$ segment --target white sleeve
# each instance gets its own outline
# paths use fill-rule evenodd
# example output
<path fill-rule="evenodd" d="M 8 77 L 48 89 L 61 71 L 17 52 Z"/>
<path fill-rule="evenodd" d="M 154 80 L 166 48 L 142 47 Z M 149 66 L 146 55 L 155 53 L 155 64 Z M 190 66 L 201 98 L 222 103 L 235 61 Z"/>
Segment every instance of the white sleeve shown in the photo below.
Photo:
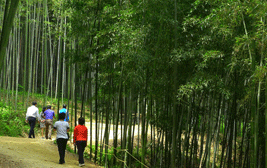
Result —
<path fill-rule="evenodd" d="M 26 117 L 25 119 L 28 120 L 29 115 L 28 111 L 29 113 L 29 108 L 27 108 Z"/>
<path fill-rule="evenodd" d="M 25 120 L 28 120 L 28 111 L 27 109 Z"/>

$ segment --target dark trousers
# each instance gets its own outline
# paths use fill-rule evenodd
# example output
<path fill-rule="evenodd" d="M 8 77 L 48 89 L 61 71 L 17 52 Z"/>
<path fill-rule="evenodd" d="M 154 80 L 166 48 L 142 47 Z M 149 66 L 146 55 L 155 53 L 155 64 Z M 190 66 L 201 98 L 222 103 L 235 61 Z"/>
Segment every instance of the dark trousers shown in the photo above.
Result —
<path fill-rule="evenodd" d="M 79 162 L 80 164 L 84 164 L 84 160 L 83 155 L 86 145 L 86 141 L 76 141 L 76 143 L 78 150 L 79 158 Z"/>
<path fill-rule="evenodd" d="M 65 158 L 64 160 L 65 156 L 65 153 L 67 141 L 67 139 L 59 138 L 57 140 L 58 149 L 60 158 L 59 163 L 65 163 Z"/>
<path fill-rule="evenodd" d="M 32 117 L 29 117 L 28 120 L 30 126 L 29 137 L 30 138 L 32 138 L 32 135 L 34 139 L 35 138 L 34 129 L 36 122 L 36 118 Z"/>

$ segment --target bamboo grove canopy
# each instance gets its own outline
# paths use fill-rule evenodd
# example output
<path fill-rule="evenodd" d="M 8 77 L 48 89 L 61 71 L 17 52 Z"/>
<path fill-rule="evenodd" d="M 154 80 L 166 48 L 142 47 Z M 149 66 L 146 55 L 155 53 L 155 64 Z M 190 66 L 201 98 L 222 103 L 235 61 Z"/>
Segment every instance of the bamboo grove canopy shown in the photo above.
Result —
<path fill-rule="evenodd" d="M 266 21 L 267 5 L 265 1 L 255 0 L 219 0 L 189 0 L 185 1 L 175 0 L 90 0 L 5 0 L 0 2 L 0 21 L 1 25 L 0 60 L 1 74 L 0 78 L 1 100 L 7 104 L 12 104 L 15 111 L 26 107 L 31 94 L 41 94 L 39 101 L 43 104 L 57 100 L 56 111 L 63 103 L 67 102 L 71 115 L 73 127 L 76 123 L 77 117 L 84 116 L 88 125 L 90 142 L 88 144 L 89 158 L 106 167 L 249 167 L 267 167 L 267 146 L 266 136 L 267 126 L 266 103 L 267 99 L 266 64 Z M 93 136 L 98 138 L 92 140 Z"/>

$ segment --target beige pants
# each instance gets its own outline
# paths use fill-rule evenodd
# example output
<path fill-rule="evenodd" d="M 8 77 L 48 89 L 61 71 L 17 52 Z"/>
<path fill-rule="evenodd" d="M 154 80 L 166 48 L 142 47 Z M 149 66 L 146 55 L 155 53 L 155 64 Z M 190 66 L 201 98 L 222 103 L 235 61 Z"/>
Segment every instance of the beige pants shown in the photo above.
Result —
<path fill-rule="evenodd" d="M 46 128 L 46 139 L 51 139 L 52 129 L 53 124 L 53 120 L 49 119 L 48 118 L 45 122 Z"/>

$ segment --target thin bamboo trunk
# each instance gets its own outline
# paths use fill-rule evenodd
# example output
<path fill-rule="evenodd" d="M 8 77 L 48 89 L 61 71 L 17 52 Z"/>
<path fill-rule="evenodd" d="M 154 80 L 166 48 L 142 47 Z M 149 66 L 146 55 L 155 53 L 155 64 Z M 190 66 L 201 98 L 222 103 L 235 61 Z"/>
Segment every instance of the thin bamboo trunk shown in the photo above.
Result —
<path fill-rule="evenodd" d="M 108 156 L 107 152 L 108 154 L 109 138 L 109 133 L 110 135 L 109 130 L 110 132 L 109 127 L 109 118 L 110 114 L 109 112 L 111 108 L 110 109 L 111 93 L 111 77 L 109 77 L 109 85 L 110 83 L 109 87 L 108 92 L 109 90 L 108 97 L 106 111 L 106 117 L 105 132 L 104 136 L 105 140 L 105 145 L 104 143 L 105 149 L 105 167 L 108 167 Z"/>
<path fill-rule="evenodd" d="M 47 71 L 48 68 L 47 64 L 48 60 L 47 47 L 47 33 L 46 35 L 47 31 L 47 24 L 45 23 L 47 19 L 47 1 L 45 0 L 43 2 L 44 11 L 43 20 L 43 37 L 44 35 L 42 49 L 43 62 L 42 67 L 43 65 L 43 79 L 42 77 L 43 81 L 42 84 L 43 89 L 41 89 L 43 94 L 44 94 L 44 101 L 43 106 L 45 106 L 47 101 Z"/>
<path fill-rule="evenodd" d="M 171 167 L 174 168 L 176 167 L 176 161 L 175 163 L 177 152 L 177 147 L 176 149 L 177 143 L 177 108 L 176 92 L 177 88 L 177 74 L 178 76 L 177 67 L 177 63 L 175 60 L 174 64 L 173 75 L 173 92 L 174 94 L 172 100 L 173 98 L 173 118 L 172 135 L 172 146 L 171 163 Z M 177 47 L 177 22 L 176 24 L 177 18 L 177 2 L 178 1 L 174 0 L 174 11 L 175 29 L 174 40 L 175 50 Z"/>
<path fill-rule="evenodd" d="M 62 76 L 62 85 L 61 92 L 62 90 L 62 95 L 61 100 L 62 98 L 62 104 L 64 104 L 64 94 L 65 92 L 64 87 L 66 87 L 66 75 L 67 77 L 66 72 L 66 68 L 65 57 L 63 57 L 63 61 Z M 66 53 L 66 46 L 67 32 L 66 34 L 67 29 L 66 27 L 68 26 L 65 26 L 64 33 L 63 49 L 63 55 L 67 54 Z M 68 24 L 67 23 L 67 16 L 65 16 L 64 21 L 64 25 Z"/>
<path fill-rule="evenodd" d="M 12 0 L 10 3 L 10 0 L 6 0 L 6 4 L 5 8 L 3 24 L 2 29 L 0 45 L 0 69 L 1 71 L 6 54 L 6 48 L 8 44 L 9 37 L 11 29 L 13 25 L 13 23 L 15 16 L 17 8 L 18 8 L 19 0 Z"/>
<path fill-rule="evenodd" d="M 115 125 L 116 123 L 115 130 L 114 145 L 114 156 L 115 156 L 113 164 L 116 165 L 117 150 L 118 140 L 118 136 L 119 120 L 119 116 L 122 110 L 122 100 L 121 102 L 122 96 L 122 84 L 123 72 L 124 74 L 123 69 L 123 65 L 119 65 L 121 66 L 121 73 L 119 85 L 118 106 L 116 117 L 116 121 Z"/>
<path fill-rule="evenodd" d="M 95 144 L 95 158 L 94 160 L 95 164 L 97 160 L 98 146 L 98 66 L 99 68 L 98 59 L 98 54 L 97 52 L 96 58 L 96 62 L 95 66 L 96 70 L 95 75 L 95 121 L 96 119 L 95 126 L 95 130 L 96 128 L 95 133 L 96 133 L 95 135 L 96 139 Z"/>
<path fill-rule="evenodd" d="M 59 78 L 61 77 L 58 77 L 62 75 L 61 74 L 59 71 L 61 70 L 60 67 L 61 63 L 60 59 L 61 61 L 60 57 L 61 51 L 60 53 L 61 45 L 61 35 L 59 35 L 58 43 L 57 48 L 57 64 L 56 68 L 57 67 L 56 75 L 56 79 L 55 94 L 55 99 L 56 99 L 58 94 L 59 94 L 58 90 L 59 86 Z M 57 26 L 59 21 L 60 23 L 60 29 L 59 27 L 60 31 L 62 26 L 61 22 L 62 24 L 62 20 L 57 19 Z"/>
<path fill-rule="evenodd" d="M 26 109 L 28 105 L 28 104 L 27 100 L 25 104 L 26 97 L 25 99 L 26 89 L 26 84 L 27 74 L 28 74 L 26 70 L 30 68 L 27 68 L 27 64 L 29 59 L 27 59 L 28 57 L 28 34 L 29 30 L 28 32 L 29 15 L 27 11 L 28 11 L 29 7 L 28 1 L 26 1 L 26 7 L 27 5 L 26 10 L 27 8 L 26 14 L 25 29 L 25 45 L 24 52 L 25 50 L 24 55 L 24 71 L 23 75 L 24 73 L 23 86 L 24 86 L 23 99 L 24 108 Z"/>
<path fill-rule="evenodd" d="M 11 68 L 12 66 L 11 71 L 12 71 L 11 76 L 12 74 L 11 79 L 11 102 L 14 102 L 14 92 L 15 76 L 15 60 L 17 47 L 16 42 L 16 29 L 17 28 L 13 27 L 13 33 L 11 34 L 15 34 L 11 37 L 13 38 L 12 43 L 13 41 L 12 46 L 13 46 L 12 57 L 12 63 Z"/>
<path fill-rule="evenodd" d="M 15 103 L 16 101 L 15 106 L 16 104 L 15 108 L 15 111 L 17 111 L 18 94 L 19 80 L 19 69 L 20 71 L 19 64 L 20 66 L 19 62 L 20 64 L 21 44 L 20 33 L 20 29 L 18 29 L 17 38 L 17 48 L 18 46 L 17 55 L 17 59 L 16 74 L 17 72 L 16 77 L 16 98 Z M 18 15 L 19 21 L 19 25 L 20 23 L 20 18 Z"/>
<path fill-rule="evenodd" d="M 77 74 L 78 70 L 78 66 L 76 62 L 75 64 L 75 76 L 74 80 L 76 81 L 74 83 L 75 87 L 74 85 L 75 90 L 74 92 L 75 106 L 75 112 L 74 116 L 75 118 L 74 123 L 74 127 L 78 126 L 77 125 L 77 110 L 78 102 L 77 104 L 78 92 L 78 76 Z M 74 153 L 76 153 L 76 144 L 75 146 Z M 77 49 L 78 51 L 78 48 Z"/>
<path fill-rule="evenodd" d="M 213 157 L 212 168 L 214 168 L 216 165 L 216 161 L 217 155 L 218 149 L 217 151 L 219 144 L 219 135 L 220 131 L 221 119 L 222 108 L 221 108 L 221 97 L 220 95 L 218 106 L 218 113 L 217 117 L 218 117 L 217 121 L 217 125 L 216 132 L 214 140 L 215 141 L 214 146 L 214 153 Z M 224 107 L 224 102 L 222 102 L 223 106 L 222 104 L 222 107 Z"/>
<path fill-rule="evenodd" d="M 92 160 L 92 144 L 93 146 L 92 141 L 92 130 L 93 114 L 92 99 L 92 92 L 93 94 L 92 87 L 92 79 L 91 75 L 92 75 L 91 58 L 91 54 L 90 56 L 89 75 L 89 100 L 90 116 L 90 160 Z"/>
<path fill-rule="evenodd" d="M 141 126 L 142 124 L 141 130 L 142 134 L 141 135 L 141 143 L 142 147 L 141 154 L 141 162 L 144 163 L 140 166 L 143 168 L 146 163 L 145 164 L 145 159 L 147 151 L 146 147 L 147 145 L 147 133 L 148 127 L 147 114 L 146 116 L 147 112 L 147 98 L 146 96 L 148 92 L 147 89 L 148 91 L 148 70 L 147 68 L 147 72 L 145 88 L 145 96 L 143 101 L 142 110 L 141 115 L 142 113 L 142 122 Z"/>
<path fill-rule="evenodd" d="M 251 109 L 251 133 L 255 135 L 251 136 L 251 149 L 250 166 L 252 168 L 256 168 L 257 158 L 257 137 L 256 128 L 255 128 L 258 123 L 256 123 L 256 96 L 254 88 L 252 88 L 253 90 L 252 98 Z M 249 56 L 252 63 L 251 65 L 252 67 L 252 72 L 256 71 L 255 70 L 255 59 L 252 55 L 252 54 L 249 43 L 248 46 Z M 248 39 L 248 33 L 246 23 L 244 18 L 243 13 L 241 13 L 242 17 L 242 21 L 245 33 L 246 38 Z M 242 2 L 239 0 L 239 4 L 240 3 Z M 254 87 L 254 85 L 251 86 Z"/>
<path fill-rule="evenodd" d="M 9 106 L 10 98 L 9 100 L 10 96 L 10 92 L 11 78 L 12 74 L 11 76 L 11 69 L 12 53 L 13 48 L 12 41 L 13 39 L 11 38 L 11 34 L 10 36 L 9 45 L 7 51 L 7 65 L 6 63 L 7 67 L 6 80 L 7 85 L 6 88 L 7 86 L 6 90 L 7 88 L 6 96 L 6 100 L 5 104 L 8 106 Z"/>

